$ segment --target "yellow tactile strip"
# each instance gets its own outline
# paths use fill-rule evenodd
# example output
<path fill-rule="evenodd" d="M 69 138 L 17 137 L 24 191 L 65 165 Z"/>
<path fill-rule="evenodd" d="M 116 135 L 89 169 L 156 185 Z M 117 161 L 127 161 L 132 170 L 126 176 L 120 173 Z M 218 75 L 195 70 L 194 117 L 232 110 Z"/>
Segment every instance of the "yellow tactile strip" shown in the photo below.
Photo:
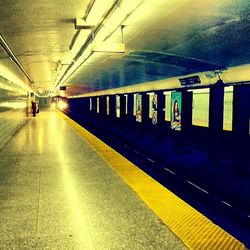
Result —
<path fill-rule="evenodd" d="M 202 250 L 213 250 L 231 250 L 246 249 L 244 245 L 232 236 L 216 225 L 203 215 L 190 206 L 164 187 L 133 164 L 99 139 L 72 120 L 67 115 L 62 114 L 65 120 L 69 122 L 71 126 L 75 128 L 88 142 L 108 163 L 117 173 L 138 195 L 147 205 L 183 242 L 189 249 Z"/>

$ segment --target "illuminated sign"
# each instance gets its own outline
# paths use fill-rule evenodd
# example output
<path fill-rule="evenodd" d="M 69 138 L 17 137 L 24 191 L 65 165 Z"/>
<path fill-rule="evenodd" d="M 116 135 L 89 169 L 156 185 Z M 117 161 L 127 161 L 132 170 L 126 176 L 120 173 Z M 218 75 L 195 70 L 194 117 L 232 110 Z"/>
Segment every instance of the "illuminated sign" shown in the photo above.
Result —
<path fill-rule="evenodd" d="M 101 42 L 97 42 L 99 43 L 94 42 L 93 44 L 92 42 L 92 51 L 95 52 L 102 52 L 119 53 L 124 53 L 125 51 L 125 44 L 123 43 L 113 43 Z"/>
<path fill-rule="evenodd" d="M 66 91 L 66 86 L 60 86 L 60 91 Z"/>

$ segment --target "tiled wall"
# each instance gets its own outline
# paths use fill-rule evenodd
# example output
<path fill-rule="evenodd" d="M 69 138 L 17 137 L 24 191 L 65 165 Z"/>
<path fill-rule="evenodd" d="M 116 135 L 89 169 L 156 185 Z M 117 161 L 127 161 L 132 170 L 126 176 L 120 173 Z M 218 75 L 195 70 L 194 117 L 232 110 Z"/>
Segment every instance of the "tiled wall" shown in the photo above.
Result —
<path fill-rule="evenodd" d="M 27 119 L 26 115 L 27 99 L 27 91 L 26 91 L 6 80 L 0 76 L 0 149 L 4 145 L 19 128 L 25 123 Z"/>

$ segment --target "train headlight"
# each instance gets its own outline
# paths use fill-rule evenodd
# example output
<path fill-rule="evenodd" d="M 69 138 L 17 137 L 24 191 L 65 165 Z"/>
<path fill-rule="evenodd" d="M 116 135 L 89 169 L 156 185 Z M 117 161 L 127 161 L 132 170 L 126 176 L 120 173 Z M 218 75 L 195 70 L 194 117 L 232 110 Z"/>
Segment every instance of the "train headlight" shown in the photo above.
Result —
<path fill-rule="evenodd" d="M 58 108 L 62 110 L 64 110 L 68 108 L 68 104 L 64 101 L 59 101 L 58 104 Z"/>
<path fill-rule="evenodd" d="M 51 108 L 56 108 L 56 103 L 52 103 L 51 106 Z"/>

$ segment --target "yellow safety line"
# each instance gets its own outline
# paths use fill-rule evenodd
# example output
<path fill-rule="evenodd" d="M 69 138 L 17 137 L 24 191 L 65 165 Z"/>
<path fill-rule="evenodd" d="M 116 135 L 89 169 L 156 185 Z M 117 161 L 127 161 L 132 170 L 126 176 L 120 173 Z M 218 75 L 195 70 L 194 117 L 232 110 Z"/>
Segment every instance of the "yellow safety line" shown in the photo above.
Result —
<path fill-rule="evenodd" d="M 144 202 L 183 242 L 189 249 L 202 250 L 242 250 L 247 248 L 242 243 L 226 232 L 203 215 L 175 195 L 125 158 L 85 129 L 71 119 L 67 116 L 61 113 L 66 121 L 80 133 L 97 152 L 137 194 Z"/>

